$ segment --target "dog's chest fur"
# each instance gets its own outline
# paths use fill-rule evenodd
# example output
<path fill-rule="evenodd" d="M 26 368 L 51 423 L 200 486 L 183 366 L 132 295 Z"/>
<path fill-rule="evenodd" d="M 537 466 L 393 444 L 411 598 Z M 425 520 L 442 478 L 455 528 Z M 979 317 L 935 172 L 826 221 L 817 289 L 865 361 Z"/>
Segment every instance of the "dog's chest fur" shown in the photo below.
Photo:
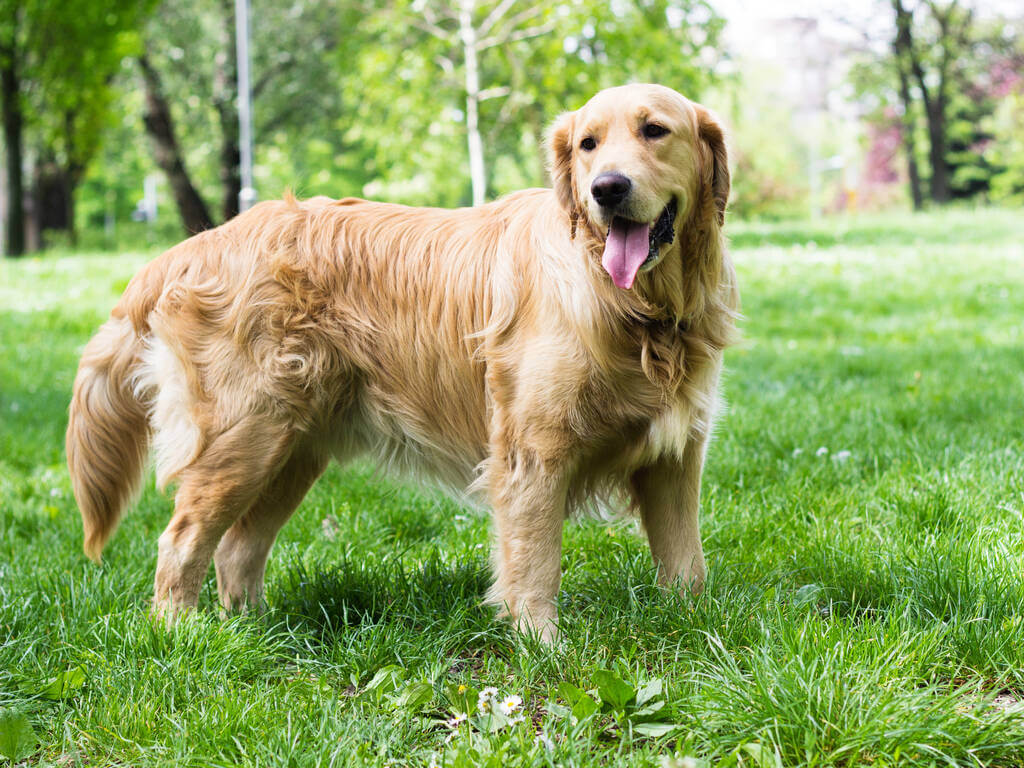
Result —
<path fill-rule="evenodd" d="M 719 358 L 686 361 L 680 344 L 679 356 L 675 362 L 680 369 L 669 377 L 666 367 L 648 367 L 634 390 L 646 390 L 648 402 L 653 401 L 640 423 L 645 427 L 634 443 L 634 455 L 629 457 L 629 464 L 646 464 L 664 456 L 681 459 L 688 443 L 709 433 L 719 402 L 717 383 L 721 362 Z"/>
<path fill-rule="evenodd" d="M 567 426 L 582 445 L 590 446 L 592 462 L 603 470 L 616 473 L 649 463 L 665 455 L 681 459 L 689 440 L 709 434 L 718 405 L 717 383 L 721 366 L 721 352 L 711 349 L 698 337 L 682 329 L 658 327 L 653 335 L 644 327 L 638 326 L 620 335 L 615 347 L 603 339 L 601 350 L 615 349 L 615 354 L 587 355 L 581 341 L 575 370 L 570 374 L 558 366 L 547 373 L 552 387 L 573 376 L 582 383 L 576 392 L 567 415 Z"/>

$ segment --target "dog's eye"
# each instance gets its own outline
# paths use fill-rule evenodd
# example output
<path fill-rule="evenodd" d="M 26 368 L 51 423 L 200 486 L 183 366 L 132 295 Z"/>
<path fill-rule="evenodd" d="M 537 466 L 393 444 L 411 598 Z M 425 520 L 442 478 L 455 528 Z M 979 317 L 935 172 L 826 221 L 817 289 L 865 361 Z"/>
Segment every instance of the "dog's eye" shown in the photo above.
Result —
<path fill-rule="evenodd" d="M 597 144 L 594 138 L 590 137 L 587 137 L 582 140 L 580 144 L 580 148 L 588 152 L 593 150 L 596 148 Z"/>
<path fill-rule="evenodd" d="M 648 123 L 644 125 L 642 130 L 643 134 L 646 138 L 653 139 L 661 137 L 668 134 L 669 130 L 663 126 L 655 123 Z"/>

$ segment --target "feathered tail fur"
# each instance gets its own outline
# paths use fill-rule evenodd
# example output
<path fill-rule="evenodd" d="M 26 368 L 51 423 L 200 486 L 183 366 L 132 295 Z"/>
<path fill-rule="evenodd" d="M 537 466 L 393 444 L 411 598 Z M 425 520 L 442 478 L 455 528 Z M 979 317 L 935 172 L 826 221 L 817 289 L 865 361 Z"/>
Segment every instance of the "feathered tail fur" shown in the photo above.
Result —
<path fill-rule="evenodd" d="M 86 346 L 74 385 L 66 441 L 66 452 L 74 493 L 82 516 L 84 531 L 84 549 L 89 558 L 99 561 L 104 545 L 116 527 L 122 510 L 131 500 L 139 487 L 149 446 L 149 430 L 145 409 L 133 391 L 133 373 L 142 350 L 142 343 L 128 318 L 115 312 Z"/>

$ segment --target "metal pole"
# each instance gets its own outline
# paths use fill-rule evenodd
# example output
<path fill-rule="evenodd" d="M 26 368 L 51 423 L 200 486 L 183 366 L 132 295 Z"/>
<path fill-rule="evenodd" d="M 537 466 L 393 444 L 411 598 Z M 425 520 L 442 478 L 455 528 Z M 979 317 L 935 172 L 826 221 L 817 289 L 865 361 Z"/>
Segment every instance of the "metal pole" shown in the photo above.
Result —
<path fill-rule="evenodd" d="M 245 212 L 256 202 L 256 191 L 253 185 L 252 160 L 253 151 L 252 142 L 252 126 L 249 60 L 249 0 L 236 0 L 236 40 L 238 83 L 238 106 L 240 130 L 240 169 L 241 187 L 239 195 L 239 212 Z"/>

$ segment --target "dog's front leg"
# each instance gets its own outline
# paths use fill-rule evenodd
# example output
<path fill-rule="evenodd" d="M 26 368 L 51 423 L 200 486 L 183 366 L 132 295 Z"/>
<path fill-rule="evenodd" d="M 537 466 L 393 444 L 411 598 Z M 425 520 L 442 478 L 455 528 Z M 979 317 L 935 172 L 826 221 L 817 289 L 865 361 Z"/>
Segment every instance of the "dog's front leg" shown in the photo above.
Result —
<path fill-rule="evenodd" d="M 535 632 L 545 641 L 553 641 L 557 634 L 557 609 L 555 601 L 559 587 L 562 528 L 565 517 L 566 491 L 563 473 L 553 465 L 525 452 L 518 452 L 510 459 L 503 460 L 496 466 L 492 465 L 490 481 L 495 530 L 494 560 L 496 580 L 489 594 L 489 601 L 501 606 L 520 629 Z"/>
<path fill-rule="evenodd" d="M 659 582 L 665 585 L 678 581 L 695 595 L 703 591 L 706 569 L 699 528 L 699 499 L 705 444 L 692 439 L 687 443 L 683 459 L 663 456 L 652 464 L 637 471 L 632 478 L 635 499 L 658 570 Z"/>

